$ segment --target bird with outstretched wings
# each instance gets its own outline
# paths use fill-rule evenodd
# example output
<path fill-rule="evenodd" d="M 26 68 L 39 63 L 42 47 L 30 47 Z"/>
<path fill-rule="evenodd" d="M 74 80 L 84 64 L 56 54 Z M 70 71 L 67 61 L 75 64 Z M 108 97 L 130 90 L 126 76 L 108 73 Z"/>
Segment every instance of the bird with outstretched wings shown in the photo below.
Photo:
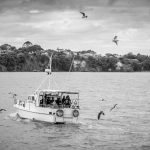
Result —
<path fill-rule="evenodd" d="M 118 41 L 120 41 L 116 38 L 118 38 L 118 36 L 114 36 L 113 40 L 111 41 L 113 42 L 117 45 L 118 45 Z"/>
<path fill-rule="evenodd" d="M 115 35 L 114 40 L 116 40 L 118 36 L 116 36 Z"/>
<path fill-rule="evenodd" d="M 98 119 L 99 120 L 101 116 L 101 115 L 105 115 L 106 114 L 102 111 L 101 110 L 98 114 L 97 120 Z"/>
<path fill-rule="evenodd" d="M 88 16 L 83 12 L 79 12 L 82 14 L 82 18 L 87 18 Z"/>
<path fill-rule="evenodd" d="M 0 109 L 0 112 L 5 111 L 6 111 L 6 109 L 2 109 L 4 108 Z"/>
<path fill-rule="evenodd" d="M 115 110 L 115 107 L 119 104 L 115 104 L 110 110 L 111 112 L 114 108 Z"/>

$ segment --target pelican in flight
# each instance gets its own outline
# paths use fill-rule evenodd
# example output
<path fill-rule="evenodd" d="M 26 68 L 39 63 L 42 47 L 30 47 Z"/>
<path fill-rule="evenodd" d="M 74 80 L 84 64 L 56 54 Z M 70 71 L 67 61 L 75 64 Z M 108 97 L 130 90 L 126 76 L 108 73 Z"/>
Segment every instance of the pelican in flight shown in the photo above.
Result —
<path fill-rule="evenodd" d="M 83 15 L 82 18 L 87 18 L 88 16 L 83 12 L 79 12 Z"/>
<path fill-rule="evenodd" d="M 111 111 L 119 104 L 115 104 L 110 110 Z"/>
<path fill-rule="evenodd" d="M 118 40 L 119 42 L 118 38 L 117 40 L 118 36 L 115 36 L 112 41 L 113 42 L 117 45 L 118 45 Z"/>
<path fill-rule="evenodd" d="M 102 111 L 101 110 L 98 114 L 98 121 L 100 119 L 101 115 L 105 115 L 106 114 Z"/>

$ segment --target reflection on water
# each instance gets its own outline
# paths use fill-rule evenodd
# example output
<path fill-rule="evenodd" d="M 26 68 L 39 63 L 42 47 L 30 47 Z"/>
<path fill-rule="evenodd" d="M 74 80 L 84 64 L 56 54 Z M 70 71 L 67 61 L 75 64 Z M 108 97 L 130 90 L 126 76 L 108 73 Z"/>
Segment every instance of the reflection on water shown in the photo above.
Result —
<path fill-rule="evenodd" d="M 12 99 L 8 93 L 13 92 L 18 94 L 20 99 L 26 98 L 28 94 L 30 94 L 38 87 L 39 83 L 44 77 L 44 73 L 0 73 L 0 108 L 4 108 L 8 111 L 0 113 L 0 149 L 5 150 L 14 150 L 21 149 L 26 150 L 30 149 L 35 150 L 46 150 L 50 149 L 57 150 L 70 150 L 74 149 L 85 150 L 92 149 L 97 150 L 101 149 L 106 150 L 123 150 L 121 149 L 130 150 L 149 150 L 150 148 L 150 99 L 150 78 L 149 73 L 54 73 L 55 78 L 61 89 L 65 87 L 72 90 L 78 89 L 80 92 L 80 117 L 77 124 L 60 124 L 56 125 L 49 123 L 33 121 L 28 119 L 20 119 L 17 115 L 14 108 Z M 100 120 L 97 120 L 97 115 L 100 110 L 103 110 L 105 114 Z M 110 112 L 110 109 L 114 104 L 118 104 L 114 110 Z M 100 101 L 102 97 L 107 101 Z M 64 78 L 65 75 L 66 81 Z"/>

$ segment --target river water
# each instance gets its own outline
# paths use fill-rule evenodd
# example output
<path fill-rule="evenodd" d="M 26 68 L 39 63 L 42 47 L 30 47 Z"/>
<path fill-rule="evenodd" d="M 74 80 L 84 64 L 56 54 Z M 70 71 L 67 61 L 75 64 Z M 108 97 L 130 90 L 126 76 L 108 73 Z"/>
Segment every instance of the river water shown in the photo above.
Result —
<path fill-rule="evenodd" d="M 52 88 L 63 89 L 78 90 L 80 93 L 80 116 L 77 124 L 54 125 L 49 123 L 35 122 L 27 119 L 23 120 L 16 117 L 15 108 L 13 108 L 13 103 L 12 96 L 7 93 L 12 92 L 16 93 L 20 99 L 24 99 L 36 89 L 44 78 L 45 73 L 0 73 L 0 108 L 4 108 L 8 110 L 0 113 L 0 150 L 30 150 L 28 149 L 37 150 L 75 150 L 73 149 L 82 150 L 150 150 L 150 73 L 74 73 L 53 73 Z M 100 110 L 103 110 L 105 114 L 100 120 L 97 120 L 97 115 Z M 111 111 L 109 110 L 114 104 L 118 104 L 116 108 Z M 102 97 L 105 101 L 101 101 Z"/>

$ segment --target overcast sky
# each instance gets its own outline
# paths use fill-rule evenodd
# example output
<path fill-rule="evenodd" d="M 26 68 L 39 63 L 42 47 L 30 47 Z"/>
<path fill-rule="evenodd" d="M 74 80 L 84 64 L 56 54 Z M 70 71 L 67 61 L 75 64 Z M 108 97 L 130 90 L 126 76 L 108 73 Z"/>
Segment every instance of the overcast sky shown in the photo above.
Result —
<path fill-rule="evenodd" d="M 124 54 L 130 52 L 137 53 L 146 54 L 150 55 L 150 0 L 0 0 L 0 45 L 7 43 L 13 45 L 20 48 L 25 41 L 30 41 L 34 44 L 38 44 L 46 49 L 50 48 L 57 49 L 57 47 L 62 48 L 67 48 L 75 51 L 91 49 L 101 54 L 110 53 Z M 119 45 L 117 46 L 111 41 L 116 34 L 119 40 Z M 81 16 L 80 11 L 84 12 L 88 15 L 88 19 L 82 19 L 82 14 Z"/>

